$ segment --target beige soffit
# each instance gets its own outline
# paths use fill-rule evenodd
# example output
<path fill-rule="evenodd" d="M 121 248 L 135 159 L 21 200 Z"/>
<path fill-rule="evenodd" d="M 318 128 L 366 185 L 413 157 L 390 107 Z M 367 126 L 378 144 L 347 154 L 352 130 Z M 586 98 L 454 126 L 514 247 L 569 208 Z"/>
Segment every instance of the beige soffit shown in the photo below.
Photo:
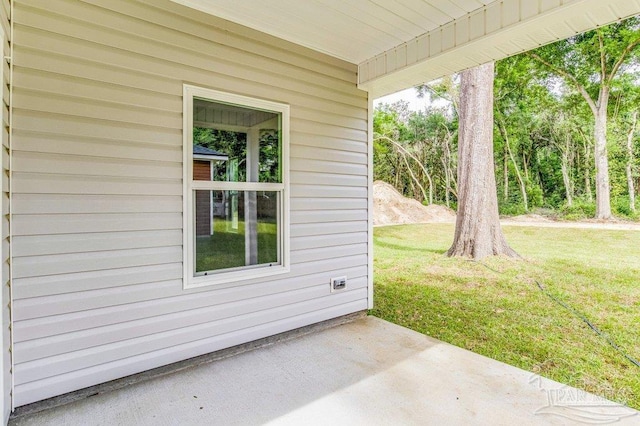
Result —
<path fill-rule="evenodd" d="M 409 87 L 489 61 L 499 59 L 640 13 L 640 0 L 269 0 L 172 0 L 179 3 L 359 65 L 359 86 L 377 97 Z"/>

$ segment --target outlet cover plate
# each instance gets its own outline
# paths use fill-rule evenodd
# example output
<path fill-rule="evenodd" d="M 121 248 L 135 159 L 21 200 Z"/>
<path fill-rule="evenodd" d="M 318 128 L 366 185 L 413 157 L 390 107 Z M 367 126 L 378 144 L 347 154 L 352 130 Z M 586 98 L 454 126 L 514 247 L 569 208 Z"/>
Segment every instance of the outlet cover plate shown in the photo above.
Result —
<path fill-rule="evenodd" d="M 345 289 L 346 289 L 347 279 L 346 275 L 341 277 L 337 277 L 331 278 L 330 283 L 331 292 L 341 291 Z"/>

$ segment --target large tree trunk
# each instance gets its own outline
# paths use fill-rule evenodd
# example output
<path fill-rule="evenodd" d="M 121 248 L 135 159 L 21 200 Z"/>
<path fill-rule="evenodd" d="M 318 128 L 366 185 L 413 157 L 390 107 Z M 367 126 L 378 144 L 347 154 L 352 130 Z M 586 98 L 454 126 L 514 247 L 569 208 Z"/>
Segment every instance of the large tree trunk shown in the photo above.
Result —
<path fill-rule="evenodd" d="M 611 219 L 609 171 L 606 133 L 607 127 L 607 108 L 609 96 L 609 88 L 603 85 L 601 89 L 595 116 L 595 124 L 594 128 L 595 142 L 595 152 L 594 156 L 596 169 L 596 219 Z"/>
<path fill-rule="evenodd" d="M 627 135 L 627 156 L 626 173 L 629 197 L 631 211 L 636 212 L 635 203 L 635 190 L 633 178 L 633 165 L 634 161 L 633 144 L 633 139 L 635 134 L 637 123 L 637 111 L 634 111 L 632 118 L 632 124 L 630 129 Z"/>
<path fill-rule="evenodd" d="M 458 163 L 458 208 L 455 235 L 453 244 L 446 254 L 450 256 L 461 256 L 479 259 L 492 255 L 505 255 L 518 258 L 518 254 L 508 246 L 502 232 L 499 221 L 493 152 L 493 92 L 494 64 L 490 63 L 470 69 L 461 73 L 459 116 Z"/>

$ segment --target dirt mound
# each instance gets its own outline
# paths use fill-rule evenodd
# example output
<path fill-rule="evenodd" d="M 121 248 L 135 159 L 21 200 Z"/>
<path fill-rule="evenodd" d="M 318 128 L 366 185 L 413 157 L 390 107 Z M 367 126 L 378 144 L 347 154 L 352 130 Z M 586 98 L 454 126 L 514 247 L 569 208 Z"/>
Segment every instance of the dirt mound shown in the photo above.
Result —
<path fill-rule="evenodd" d="M 373 186 L 374 198 L 374 225 L 407 224 L 416 223 L 439 222 L 455 222 L 456 215 L 454 211 L 444 206 L 436 205 L 424 206 L 416 200 L 407 198 L 402 195 L 391 185 L 382 181 L 376 181 Z"/>

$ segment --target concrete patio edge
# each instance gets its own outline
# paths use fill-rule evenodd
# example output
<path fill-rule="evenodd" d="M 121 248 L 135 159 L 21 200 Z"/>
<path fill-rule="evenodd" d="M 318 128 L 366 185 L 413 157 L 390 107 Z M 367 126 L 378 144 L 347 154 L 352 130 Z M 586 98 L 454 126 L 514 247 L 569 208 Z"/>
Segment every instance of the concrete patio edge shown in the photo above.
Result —
<path fill-rule="evenodd" d="M 27 416 L 57 407 L 65 405 L 104 393 L 113 391 L 142 382 L 151 380 L 191 368 L 221 360 L 278 343 L 298 338 L 307 334 L 314 333 L 351 322 L 368 316 L 366 310 L 324 321 L 254 341 L 195 357 L 125 377 L 50 398 L 16 408 L 11 415 L 11 419 Z"/>
<path fill-rule="evenodd" d="M 436 424 L 459 425 L 546 425 L 604 424 L 637 425 L 640 421 L 640 412 L 609 400 L 451 345 L 378 318 L 361 314 L 341 319 L 343 324 L 335 328 L 336 323 L 303 329 L 262 345 L 256 351 L 249 348 L 237 353 L 230 353 L 161 375 L 47 410 L 14 417 L 10 422 L 11 426 L 90 425 L 263 425 L 413 425 Z"/>

